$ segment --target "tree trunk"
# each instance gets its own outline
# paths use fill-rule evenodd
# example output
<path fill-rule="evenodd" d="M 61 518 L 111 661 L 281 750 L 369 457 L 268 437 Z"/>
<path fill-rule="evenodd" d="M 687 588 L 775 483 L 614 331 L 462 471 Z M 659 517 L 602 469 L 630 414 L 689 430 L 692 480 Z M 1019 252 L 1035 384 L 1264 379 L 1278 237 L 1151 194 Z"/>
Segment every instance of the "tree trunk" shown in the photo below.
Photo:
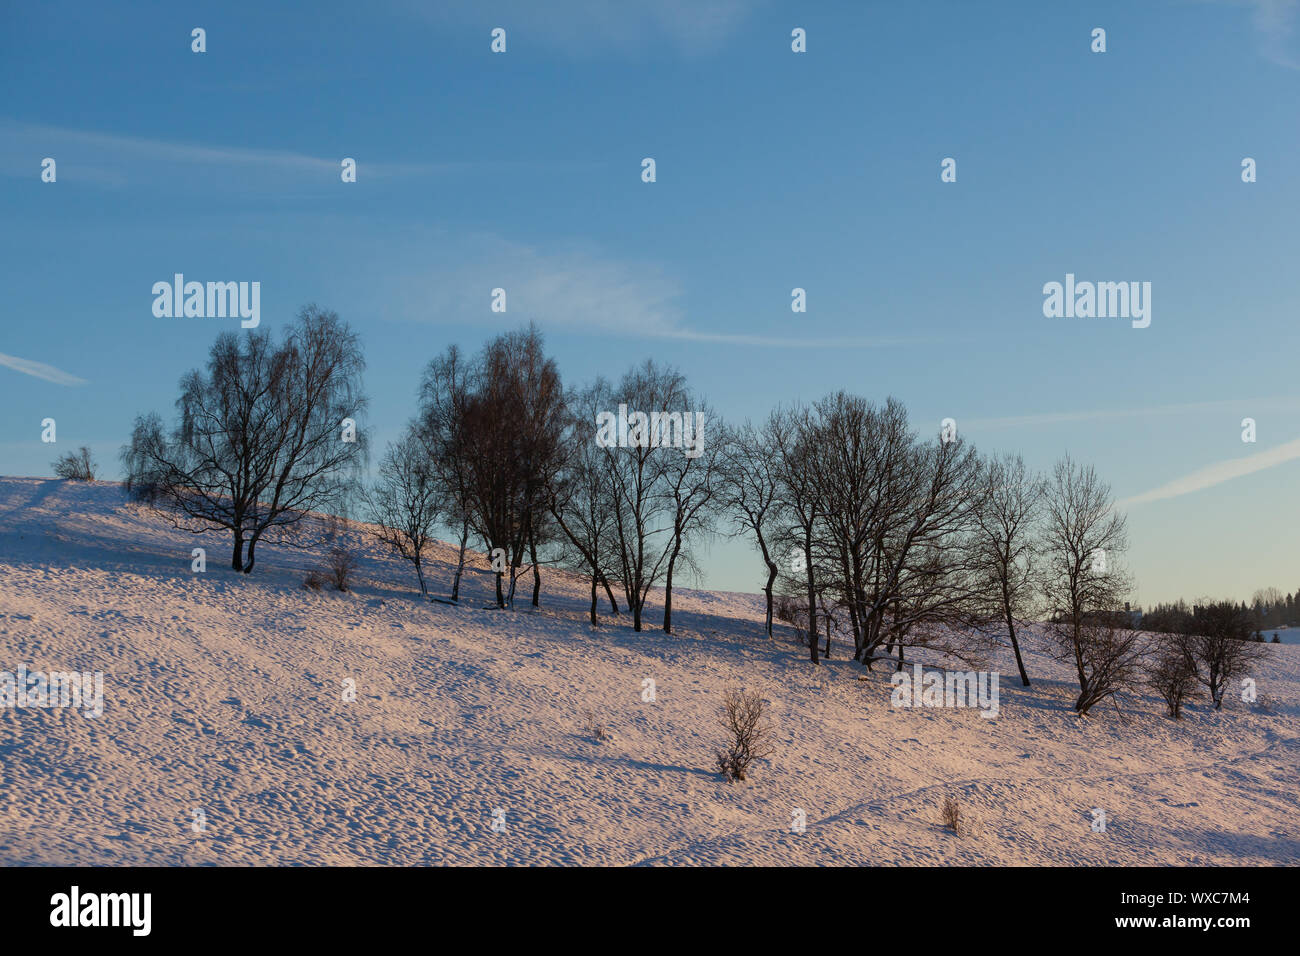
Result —
<path fill-rule="evenodd" d="M 768 569 L 768 577 L 764 591 L 766 599 L 766 631 L 769 637 L 773 637 L 774 600 L 773 591 L 777 573 L 777 565 L 769 559 L 767 563 Z"/>
<path fill-rule="evenodd" d="M 593 580 L 593 587 L 597 581 L 604 586 L 611 605 L 612 613 L 618 615 L 618 607 L 609 584 L 605 576 L 598 567 L 599 541 L 594 542 L 592 548 L 588 549 L 573 533 L 565 522 L 562 514 L 553 504 L 550 509 L 550 513 L 554 516 L 560 528 L 578 550 L 587 564 L 591 569 Z M 536 558 L 534 552 L 534 563 Z"/>
<path fill-rule="evenodd" d="M 762 558 L 768 570 L 768 576 L 764 591 L 766 598 L 766 617 L 765 621 L 766 631 L 769 637 L 773 637 L 774 601 L 773 593 L 774 583 L 778 575 L 778 567 L 772 559 L 765 539 L 758 522 L 756 522 L 755 531 Z"/>
<path fill-rule="evenodd" d="M 246 557 L 243 572 L 250 575 L 255 565 L 255 548 L 259 535 L 255 534 L 249 538 L 246 553 Z"/>
<path fill-rule="evenodd" d="M 596 572 L 599 573 L 600 581 L 603 586 L 610 604 L 613 615 L 619 615 L 619 609 L 610 584 L 606 576 L 601 572 Z"/>
<path fill-rule="evenodd" d="M 1007 620 L 1010 638 L 1021 678 L 1023 686 L 1030 687 L 1030 681 L 1025 667 L 1015 631 L 1014 622 L 1009 613 Z"/>
<path fill-rule="evenodd" d="M 811 661 L 815 665 L 819 663 L 819 652 L 816 623 L 816 592 L 811 549 L 812 543 L 812 528 L 810 523 L 805 531 L 804 555 L 806 565 L 808 610 L 809 640 Z"/>
<path fill-rule="evenodd" d="M 529 538 L 530 558 L 532 563 L 533 583 L 532 605 L 539 608 L 540 580 L 540 573 L 539 571 L 535 537 L 531 533 Z"/>
<path fill-rule="evenodd" d="M 663 629 L 665 633 L 671 634 L 672 591 L 672 584 L 675 561 L 680 550 L 676 546 L 668 562 L 665 584 L 664 617 Z"/>
<path fill-rule="evenodd" d="M 1088 681 L 1084 663 L 1082 641 L 1083 643 L 1081 614 L 1075 610 L 1072 614 L 1073 650 L 1075 660 L 1077 677 L 1081 688 L 1080 703 L 1088 691 Z M 1078 702 L 1075 709 L 1079 709 Z"/>
<path fill-rule="evenodd" d="M 232 569 L 240 572 L 244 571 L 243 562 L 244 539 L 242 529 L 238 528 L 234 530 L 234 538 L 232 564 Z"/>
<path fill-rule="evenodd" d="M 867 644 L 867 623 L 862 621 L 858 608 L 858 599 L 855 595 L 855 599 L 849 602 L 850 627 L 853 635 L 855 649 L 854 656 L 860 660 L 867 656 L 865 649 Z"/>
<path fill-rule="evenodd" d="M 453 587 L 451 597 L 451 601 L 458 601 L 460 584 L 465 562 L 465 557 L 469 526 L 467 518 L 463 524 L 459 547 L 459 551 L 458 564 L 453 582 Z"/>
<path fill-rule="evenodd" d="M 598 590 L 598 580 L 594 573 L 591 579 L 590 604 L 590 619 L 592 626 L 598 626 L 597 612 Z"/>

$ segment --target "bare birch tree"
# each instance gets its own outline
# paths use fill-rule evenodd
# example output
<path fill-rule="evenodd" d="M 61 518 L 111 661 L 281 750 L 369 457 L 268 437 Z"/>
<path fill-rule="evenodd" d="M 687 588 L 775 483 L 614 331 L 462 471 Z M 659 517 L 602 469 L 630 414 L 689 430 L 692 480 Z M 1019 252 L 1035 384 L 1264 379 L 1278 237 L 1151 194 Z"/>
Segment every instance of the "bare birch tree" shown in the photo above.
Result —
<path fill-rule="evenodd" d="M 563 467 L 552 475 L 549 504 L 550 514 L 567 542 L 572 556 L 568 563 L 590 575 L 590 623 L 597 627 L 598 589 L 603 586 L 613 613 L 618 614 L 618 606 L 609 583 L 606 567 L 615 517 L 606 453 L 594 442 L 595 417 L 610 405 L 611 392 L 607 382 L 599 378 L 593 385 L 572 394 L 568 400 L 568 423 L 564 437 Z"/>
<path fill-rule="evenodd" d="M 1221 709 L 1227 689 L 1233 682 L 1248 676 L 1256 663 L 1268 656 L 1268 645 L 1251 641 L 1255 625 L 1250 611 L 1230 601 L 1196 601 L 1193 617 L 1181 639 L 1181 644 L 1196 680 L 1208 690 L 1216 710 Z"/>
<path fill-rule="evenodd" d="M 1105 646 L 1094 650 L 1093 643 L 1113 646 L 1118 638 L 1089 626 L 1089 615 L 1112 613 L 1129 590 L 1129 579 L 1117 565 L 1117 558 L 1128 548 L 1124 516 L 1115 510 L 1109 487 L 1098 477 L 1093 467 L 1075 463 L 1068 455 L 1056 463 L 1053 474 L 1045 489 L 1041 551 L 1043 558 L 1043 590 L 1051 620 L 1049 628 L 1064 658 L 1074 666 L 1080 690 L 1074 709 L 1085 713 L 1099 692 L 1094 686 L 1098 669 L 1093 658 L 1109 656 Z"/>
<path fill-rule="evenodd" d="M 335 313 L 306 306 L 277 345 L 268 331 L 220 334 L 212 347 L 206 371 L 193 370 L 182 378 L 178 420 L 169 435 L 157 414 L 138 417 L 122 457 L 129 489 L 162 507 L 193 532 L 228 530 L 233 536 L 232 569 L 252 573 L 256 546 L 266 533 L 285 535 L 310 512 L 343 509 L 358 480 L 367 453 L 366 435 L 357 423 L 367 405 L 360 383 L 364 365 L 359 339 Z"/>
<path fill-rule="evenodd" d="M 603 448 L 614 509 L 614 526 L 611 538 L 612 559 L 637 631 L 641 631 L 645 604 L 650 590 L 665 577 L 673 536 L 674 507 L 664 487 L 672 456 L 682 456 L 681 449 L 651 445 L 647 442 L 627 441 Z M 685 379 L 678 371 L 648 361 L 625 375 L 612 397 L 633 414 L 667 413 L 687 410 Z"/>
<path fill-rule="evenodd" d="M 773 635 L 774 587 L 779 572 L 775 547 L 780 513 L 778 463 L 764 434 L 747 422 L 743 426 L 728 431 L 723 446 L 724 450 L 721 465 L 721 506 L 730 517 L 737 532 L 752 534 L 766 570 L 766 578 L 763 588 L 766 600 L 766 630 L 769 637 Z"/>
<path fill-rule="evenodd" d="M 1040 476 L 1029 474 L 1021 456 L 1004 455 L 986 462 L 982 500 L 973 515 L 976 527 L 975 542 L 979 557 L 988 572 L 994 605 L 1006 627 L 1023 686 L 1031 686 L 1017 636 L 1018 623 L 1027 617 L 1037 596 L 1038 584 L 1035 574 L 1036 523 L 1041 507 L 1044 485 Z"/>
<path fill-rule="evenodd" d="M 428 590 L 424 574 L 424 555 L 445 512 L 444 490 L 437 478 L 427 453 L 427 448 L 413 428 L 402 439 L 389 445 L 380 464 L 376 484 L 365 493 L 364 503 L 378 538 L 394 552 L 414 565 L 422 596 L 427 596 Z"/>

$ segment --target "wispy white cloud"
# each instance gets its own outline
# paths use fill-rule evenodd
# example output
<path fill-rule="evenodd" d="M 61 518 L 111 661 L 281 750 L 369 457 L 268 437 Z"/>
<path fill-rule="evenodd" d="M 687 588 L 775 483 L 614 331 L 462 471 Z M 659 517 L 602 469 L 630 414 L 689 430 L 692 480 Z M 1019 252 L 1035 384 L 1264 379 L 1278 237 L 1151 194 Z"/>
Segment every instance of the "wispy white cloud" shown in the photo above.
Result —
<path fill-rule="evenodd" d="M 7 367 L 16 371 L 60 385 L 71 386 L 87 384 L 86 380 L 47 364 L 0 353 L 0 365 Z"/>
<path fill-rule="evenodd" d="M 1261 51 L 1271 62 L 1293 69 L 1300 69 L 1300 59 L 1295 52 L 1293 41 L 1299 4 L 1294 0 L 1251 0 L 1253 24 L 1261 41 Z"/>
<path fill-rule="evenodd" d="M 1296 439 L 1249 456 L 1218 462 L 1205 467 L 1146 492 L 1118 501 L 1116 507 L 1122 509 L 1148 502 L 1177 497 L 1210 488 L 1228 481 L 1283 464 L 1300 458 L 1300 439 Z"/>
<path fill-rule="evenodd" d="M 1300 69 L 1300 56 L 1297 52 L 1295 42 L 1297 18 L 1300 13 L 1300 0 L 1201 0 L 1201 2 L 1224 3 L 1249 9 L 1252 23 L 1259 41 L 1261 54 L 1272 63 L 1291 69 Z"/>
<path fill-rule="evenodd" d="M 304 174 L 337 180 L 343 157 L 321 157 L 293 151 L 175 142 L 157 139 L 23 123 L 0 119 L 0 143 L 5 144 L 0 156 L 0 171 L 11 176 L 35 176 L 42 157 L 51 156 L 58 161 L 61 180 L 75 167 L 77 177 L 118 186 L 126 182 L 134 168 L 155 176 L 160 164 L 239 168 L 272 172 Z M 376 162 L 364 156 L 352 156 L 358 161 L 359 177 L 378 178 L 435 173 L 468 167 L 465 163 L 428 164 Z"/>
<path fill-rule="evenodd" d="M 1202 412 L 1221 412 L 1244 408 L 1255 410 L 1270 408 L 1300 406 L 1300 398 L 1272 398 L 1268 399 L 1235 399 L 1153 406 L 1138 406 L 1115 409 L 1097 409 L 1063 412 L 1054 412 L 1012 416 L 969 419 L 965 426 L 989 429 L 1016 428 L 1132 418 L 1145 418 Z"/>
<path fill-rule="evenodd" d="M 678 300 L 682 293 L 678 283 L 656 264 L 613 258 L 589 244 L 561 243 L 543 249 L 490 234 L 455 234 L 442 230 L 419 229 L 385 237 L 367 247 L 372 260 L 367 272 L 384 276 L 383 285 L 395 298 L 386 311 L 392 316 L 416 321 L 457 322 L 473 317 L 515 323 L 534 320 L 556 327 L 658 335 L 677 329 L 681 318 Z M 506 290 L 506 314 L 491 313 L 491 291 L 497 288 Z"/>
<path fill-rule="evenodd" d="M 387 288 L 404 290 L 393 314 L 416 321 L 460 321 L 475 315 L 515 324 L 534 320 L 546 328 L 584 330 L 621 336 L 775 348 L 872 348 L 928 342 L 921 338 L 821 337 L 814 335 L 767 335 L 757 331 L 735 332 L 702 329 L 687 319 L 684 290 L 676 279 L 657 263 L 619 258 L 589 243 L 559 243 L 543 248 L 490 235 L 460 236 L 409 237 L 395 256 L 366 269 L 367 274 L 386 273 L 394 278 L 384 283 Z M 505 289 L 507 310 L 505 315 L 490 313 L 491 289 Z"/>

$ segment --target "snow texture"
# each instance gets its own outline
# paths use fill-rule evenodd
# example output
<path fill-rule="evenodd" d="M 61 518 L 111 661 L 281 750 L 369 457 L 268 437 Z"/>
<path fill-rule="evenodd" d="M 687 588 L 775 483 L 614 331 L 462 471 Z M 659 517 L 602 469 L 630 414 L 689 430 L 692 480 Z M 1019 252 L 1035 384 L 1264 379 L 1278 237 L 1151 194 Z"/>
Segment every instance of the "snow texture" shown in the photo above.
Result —
<path fill-rule="evenodd" d="M 295 547 L 261 545 L 251 577 L 229 570 L 228 536 L 191 534 L 127 500 L 119 484 L 0 478 L 0 667 L 104 672 L 104 716 L 33 707 L 0 709 L 0 862 L 8 864 L 417 864 L 1248 865 L 1300 863 L 1299 647 L 1278 645 L 1257 675 L 1260 700 L 1247 705 L 1236 695 L 1216 714 L 1199 690 L 1182 722 L 1168 720 L 1154 696 L 1125 695 L 1084 720 L 1073 715 L 1071 675 L 1027 637 L 1032 688 L 1021 688 L 1009 653 L 993 663 L 1002 675 L 997 719 L 964 709 L 892 710 L 887 670 L 851 664 L 842 645 L 815 669 L 787 631 L 765 636 L 760 595 L 674 590 L 675 635 L 664 635 L 657 610 L 638 635 L 626 614 L 588 625 L 586 580 L 545 567 L 540 611 L 530 608 L 531 575 L 521 577 L 519 610 L 491 609 L 489 565 L 474 554 L 460 607 L 420 601 L 412 567 L 390 556 L 356 524 L 342 534 L 363 555 L 353 592 L 304 590 L 302 580 L 329 547 L 317 522 Z M 722 692 L 731 685 L 758 690 L 770 705 L 774 754 L 753 767 L 747 783 L 726 783 L 713 769 Z M 952 794 L 975 823 L 961 838 L 940 826 L 940 806 Z M 429 571 L 434 593 L 447 594 L 456 550 L 440 543 Z M 584 731 L 586 710 L 610 731 L 604 742 Z M 193 547 L 207 548 L 207 572 L 191 573 Z M 1093 807 L 1106 811 L 1105 833 L 1092 831 Z M 644 679 L 655 681 L 655 701 L 642 701 Z M 791 829 L 798 809 L 807 818 L 804 833 Z M 344 700 L 345 680 L 355 680 L 356 700 Z"/>

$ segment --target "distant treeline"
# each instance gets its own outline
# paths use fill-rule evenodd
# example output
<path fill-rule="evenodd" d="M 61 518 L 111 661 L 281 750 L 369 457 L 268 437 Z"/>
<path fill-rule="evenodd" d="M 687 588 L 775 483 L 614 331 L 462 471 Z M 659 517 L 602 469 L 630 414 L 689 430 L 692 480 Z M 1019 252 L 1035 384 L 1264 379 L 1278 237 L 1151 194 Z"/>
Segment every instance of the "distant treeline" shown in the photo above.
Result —
<path fill-rule="evenodd" d="M 1284 594 L 1277 588 L 1271 587 L 1255 591 L 1250 603 L 1240 602 L 1239 609 L 1242 613 L 1248 615 L 1254 629 L 1260 631 L 1300 625 L 1300 612 L 1297 608 L 1297 596 L 1300 592 Z M 1140 624 L 1142 629 L 1155 632 L 1170 633 L 1184 631 L 1201 620 L 1206 607 L 1211 603 L 1201 599 L 1190 604 L 1181 599 L 1175 602 L 1158 604 L 1141 615 Z"/>

